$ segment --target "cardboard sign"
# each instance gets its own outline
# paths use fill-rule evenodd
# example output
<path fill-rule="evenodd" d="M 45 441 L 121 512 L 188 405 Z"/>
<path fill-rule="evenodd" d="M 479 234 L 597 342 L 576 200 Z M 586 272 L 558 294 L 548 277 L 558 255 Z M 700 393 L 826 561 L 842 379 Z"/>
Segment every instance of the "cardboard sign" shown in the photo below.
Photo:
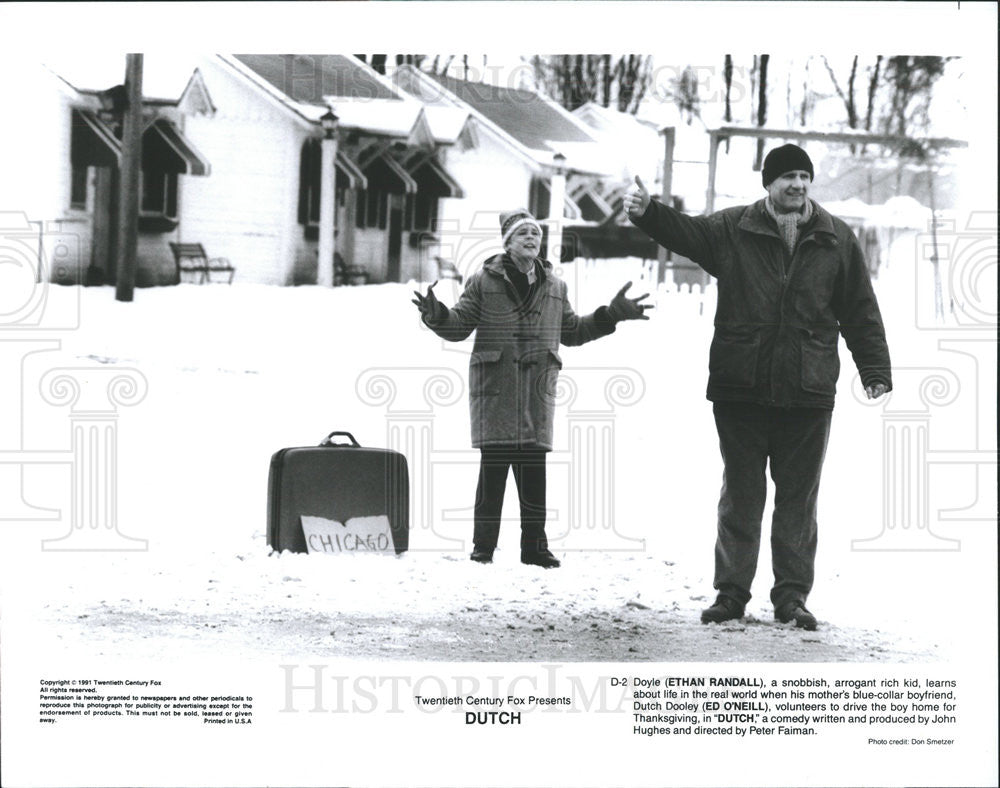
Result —
<path fill-rule="evenodd" d="M 317 516 L 301 515 L 301 521 L 308 552 L 331 555 L 365 553 L 376 553 L 395 554 L 389 521 L 385 515 L 352 518 L 344 523 Z"/>

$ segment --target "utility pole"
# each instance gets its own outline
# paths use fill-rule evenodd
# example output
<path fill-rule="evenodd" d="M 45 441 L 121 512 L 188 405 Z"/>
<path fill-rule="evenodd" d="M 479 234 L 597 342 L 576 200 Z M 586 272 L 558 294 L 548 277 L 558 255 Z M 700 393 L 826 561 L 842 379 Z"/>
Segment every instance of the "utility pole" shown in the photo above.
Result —
<path fill-rule="evenodd" d="M 122 146 L 120 189 L 116 277 L 116 300 L 126 302 L 133 301 L 135 283 L 139 203 L 139 180 L 141 165 L 142 103 L 143 54 L 130 53 L 126 55 L 125 93 L 127 102 L 123 117 Z"/>

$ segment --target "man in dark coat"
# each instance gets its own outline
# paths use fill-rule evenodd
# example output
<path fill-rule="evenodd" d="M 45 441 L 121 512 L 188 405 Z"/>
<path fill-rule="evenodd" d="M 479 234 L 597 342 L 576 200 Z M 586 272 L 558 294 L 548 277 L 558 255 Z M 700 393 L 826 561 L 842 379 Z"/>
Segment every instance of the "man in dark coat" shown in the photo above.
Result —
<path fill-rule="evenodd" d="M 521 562 L 550 568 L 561 564 L 549 549 L 544 530 L 546 485 L 545 453 L 551 451 L 556 380 L 562 365 L 558 345 L 580 345 L 614 332 L 617 321 L 647 318 L 643 312 L 651 306 L 639 303 L 646 295 L 631 300 L 624 295 L 632 283 L 625 284 L 609 305 L 583 317 L 577 316 L 568 301 L 566 283 L 552 274 L 552 265 L 539 257 L 542 233 L 536 220 L 526 209 L 501 213 L 501 232 L 505 253 L 491 257 L 468 280 L 461 298 L 450 310 L 435 298 L 431 284 L 426 294 L 414 293 L 424 323 L 445 340 L 460 341 L 477 331 L 470 362 L 469 383 L 472 445 L 482 451 L 474 514 L 473 561 L 490 564 L 497 544 L 504 493 L 509 471 L 512 467 L 521 506 Z"/>
<path fill-rule="evenodd" d="M 771 536 L 774 581 L 771 597 L 777 620 L 814 630 L 817 620 L 804 604 L 813 584 L 817 534 L 816 510 L 820 475 L 827 444 L 839 370 L 838 341 L 843 334 L 869 398 L 876 398 L 891 390 L 890 360 L 882 321 L 860 245 L 848 225 L 825 210 L 807 196 L 814 174 L 812 162 L 801 147 L 786 144 L 771 151 L 765 159 L 762 180 L 768 196 L 754 204 L 730 208 L 706 216 L 690 217 L 652 199 L 639 178 L 624 199 L 630 220 L 660 244 L 693 260 L 718 279 L 718 301 L 709 362 L 708 398 L 712 402 L 725 470 L 719 506 L 714 585 L 718 593 L 716 602 L 701 613 L 704 624 L 740 618 L 744 612 L 758 560 L 768 460 L 776 491 Z"/>

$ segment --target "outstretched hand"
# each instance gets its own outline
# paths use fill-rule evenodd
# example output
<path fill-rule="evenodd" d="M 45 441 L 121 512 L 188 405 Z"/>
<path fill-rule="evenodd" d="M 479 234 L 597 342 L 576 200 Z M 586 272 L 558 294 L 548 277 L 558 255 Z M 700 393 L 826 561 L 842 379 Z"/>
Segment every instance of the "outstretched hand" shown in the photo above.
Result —
<path fill-rule="evenodd" d="M 609 311 L 614 321 L 631 320 L 648 320 L 645 310 L 654 308 L 652 304 L 640 304 L 641 301 L 649 296 L 648 292 L 636 298 L 627 298 L 626 293 L 633 283 L 629 280 L 614 297 L 609 306 Z"/>
<path fill-rule="evenodd" d="M 651 196 L 639 176 L 635 176 L 634 183 L 625 194 L 623 203 L 626 211 L 630 219 L 636 219 L 642 216 L 647 209 L 651 201 Z"/>
<path fill-rule="evenodd" d="M 438 283 L 436 281 L 429 286 L 426 295 L 421 295 L 420 291 L 414 291 L 415 298 L 411 300 L 418 308 L 424 320 L 430 320 L 437 314 L 439 302 L 433 292 L 433 288 Z"/>

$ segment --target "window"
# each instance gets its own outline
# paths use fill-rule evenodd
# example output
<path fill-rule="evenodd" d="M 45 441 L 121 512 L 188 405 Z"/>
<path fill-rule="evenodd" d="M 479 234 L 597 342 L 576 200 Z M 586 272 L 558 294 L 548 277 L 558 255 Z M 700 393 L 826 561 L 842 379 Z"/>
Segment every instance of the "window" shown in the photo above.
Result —
<path fill-rule="evenodd" d="M 70 207 L 74 209 L 86 210 L 87 205 L 87 192 L 89 168 L 86 166 L 73 166 L 71 173 Z"/>
<path fill-rule="evenodd" d="M 438 203 L 438 197 L 424 193 L 419 192 L 415 195 L 407 195 L 404 212 L 404 229 L 411 231 L 434 231 L 437 225 Z"/>
<path fill-rule="evenodd" d="M 177 175 L 160 171 L 141 171 L 141 185 L 140 214 L 160 216 L 171 219 L 177 219 Z"/>
<path fill-rule="evenodd" d="M 355 226 L 361 229 L 372 228 L 386 229 L 388 212 L 388 193 L 380 190 L 367 189 L 357 191 L 357 209 L 355 215 Z"/>
<path fill-rule="evenodd" d="M 140 174 L 140 208 L 138 220 L 138 229 L 147 232 L 169 232 L 177 228 L 178 178 L 176 173 L 167 173 L 160 170 L 143 170 Z"/>

